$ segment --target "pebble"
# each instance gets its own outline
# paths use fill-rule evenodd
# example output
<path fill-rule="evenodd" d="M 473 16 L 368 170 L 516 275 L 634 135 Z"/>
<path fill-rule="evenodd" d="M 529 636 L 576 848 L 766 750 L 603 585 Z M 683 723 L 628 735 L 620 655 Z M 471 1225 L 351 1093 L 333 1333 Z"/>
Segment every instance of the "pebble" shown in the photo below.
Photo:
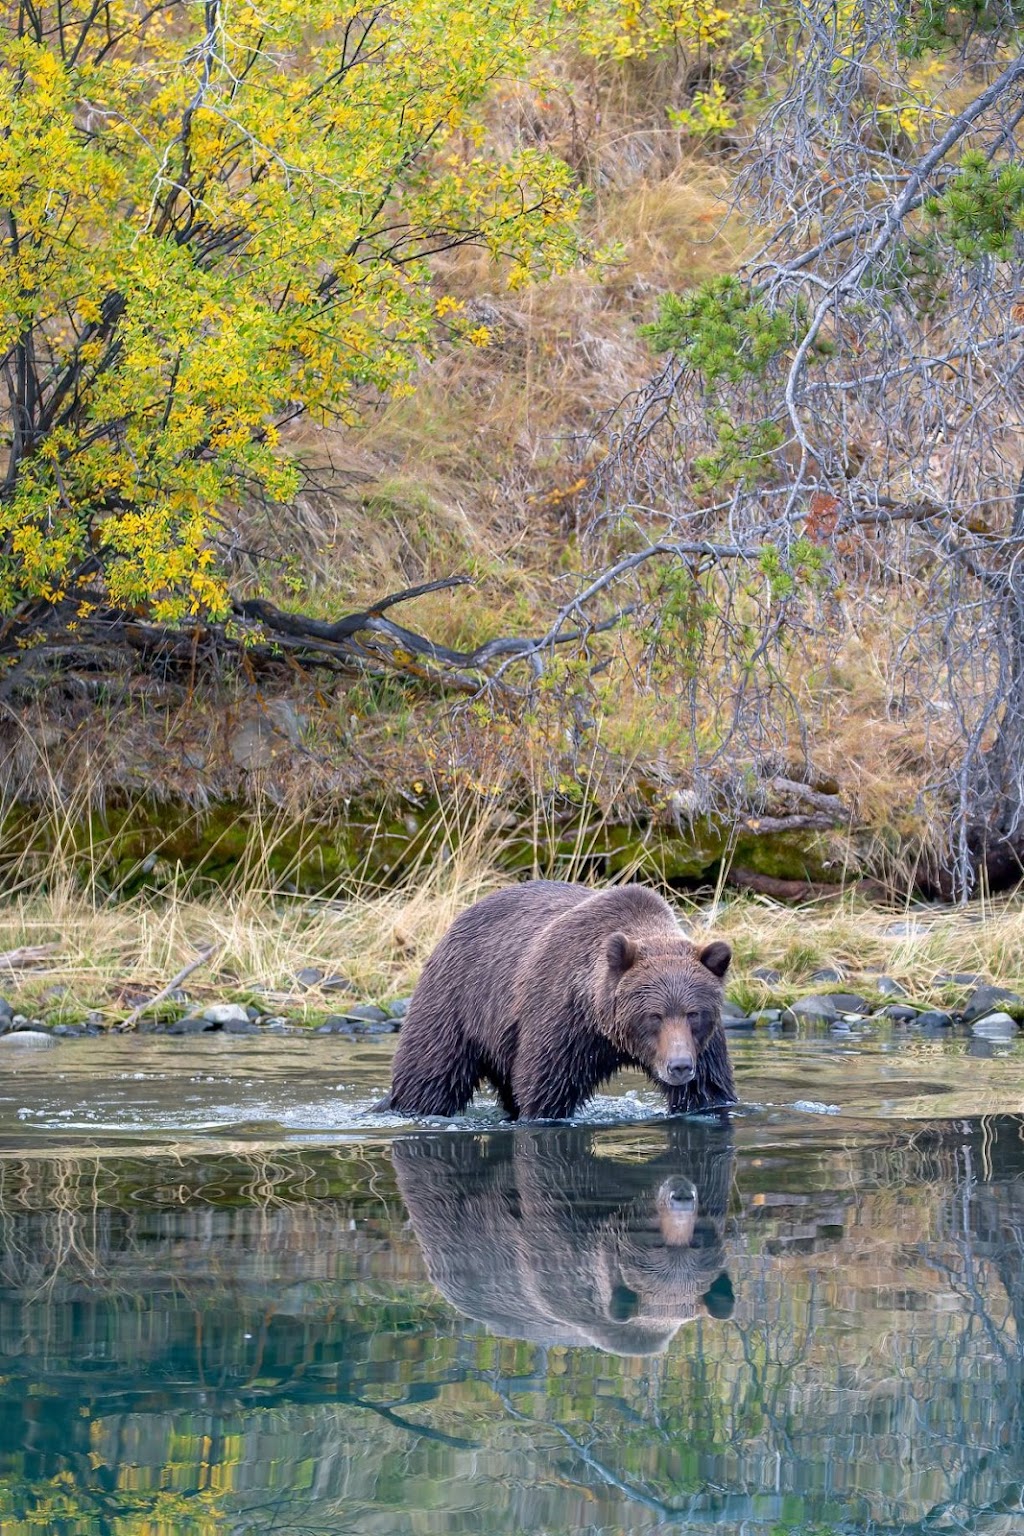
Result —
<path fill-rule="evenodd" d="M 995 1041 L 1011 1041 L 1018 1037 L 1019 1029 L 1016 1021 L 1006 1012 L 994 1012 L 972 1022 L 972 1035 Z"/>
<path fill-rule="evenodd" d="M 226 1025 L 232 1022 L 249 1022 L 249 1012 L 242 1004 L 228 1004 L 215 1004 L 208 1007 L 203 1011 L 202 1018 L 209 1025 Z"/>

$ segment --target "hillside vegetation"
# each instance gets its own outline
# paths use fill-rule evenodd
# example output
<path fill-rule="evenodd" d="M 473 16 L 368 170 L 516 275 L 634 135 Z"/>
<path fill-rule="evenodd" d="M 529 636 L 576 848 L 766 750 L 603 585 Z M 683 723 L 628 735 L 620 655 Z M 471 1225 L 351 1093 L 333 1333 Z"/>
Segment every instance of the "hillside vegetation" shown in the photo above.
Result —
<path fill-rule="evenodd" d="M 123 0 L 102 10 L 21 5 L 3 33 L 0 172 L 6 479 L 0 491 L 0 706 L 9 849 L 32 847 L 19 805 L 48 845 L 94 845 L 104 814 L 144 797 L 199 813 L 219 803 L 329 821 L 354 801 L 423 823 L 437 797 L 494 826 L 531 814 L 558 826 L 581 814 L 707 853 L 667 871 L 693 883 L 724 878 L 734 863 L 820 885 L 866 877 L 950 895 L 1017 879 L 1024 767 L 1024 620 L 1015 567 L 1024 525 L 1020 438 L 1022 52 L 1015 6 L 765 8 L 656 0 L 576 0 L 540 13 L 505 4 L 279 5 L 274 24 L 248 3 L 147 8 Z"/>

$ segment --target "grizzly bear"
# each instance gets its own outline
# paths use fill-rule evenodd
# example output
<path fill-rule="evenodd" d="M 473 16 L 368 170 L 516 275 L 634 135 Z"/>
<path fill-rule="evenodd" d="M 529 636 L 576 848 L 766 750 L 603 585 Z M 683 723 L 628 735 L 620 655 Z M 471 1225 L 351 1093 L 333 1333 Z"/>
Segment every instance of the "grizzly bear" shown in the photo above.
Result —
<path fill-rule="evenodd" d="M 684 937 L 668 904 L 657 893 L 635 885 L 596 891 L 576 884 L 540 881 L 517 885 L 490 896 L 461 914 L 429 957 L 413 997 L 394 1060 L 390 1094 L 376 1107 L 406 1114 L 451 1116 L 465 1109 L 482 1079 L 492 1084 L 510 1119 L 567 1119 L 618 1069 L 628 1066 L 640 1068 L 663 1090 L 671 1115 L 707 1110 L 735 1103 L 733 1079 L 721 1020 L 722 982 L 732 955 L 721 940 L 697 946 Z"/>
<path fill-rule="evenodd" d="M 645 1160 L 637 1159 L 635 1130 L 629 1137 L 630 1161 L 616 1158 L 614 1133 L 601 1132 L 598 1151 L 593 1126 L 573 1125 L 522 1128 L 514 1134 L 421 1133 L 397 1137 L 391 1153 L 400 1190 L 433 1283 L 456 1309 L 498 1335 L 546 1345 L 593 1346 L 624 1355 L 649 1355 L 663 1351 L 681 1325 L 699 1316 L 728 1318 L 735 1307 L 723 1240 L 732 1182 L 733 1154 L 728 1126 L 717 1120 L 671 1119 L 646 1132 Z"/>

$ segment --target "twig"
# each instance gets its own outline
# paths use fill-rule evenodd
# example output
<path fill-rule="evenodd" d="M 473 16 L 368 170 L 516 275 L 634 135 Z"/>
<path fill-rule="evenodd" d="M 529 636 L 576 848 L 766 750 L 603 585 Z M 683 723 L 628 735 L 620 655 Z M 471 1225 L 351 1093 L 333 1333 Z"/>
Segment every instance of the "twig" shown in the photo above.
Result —
<path fill-rule="evenodd" d="M 161 991 L 151 998 L 138 1005 L 116 1028 L 119 1033 L 131 1029 L 142 1015 L 165 999 L 190 975 L 201 966 L 207 963 L 222 946 L 221 942 L 216 942 L 205 949 L 193 960 L 181 969 Z"/>
<path fill-rule="evenodd" d="M 42 962 L 61 948 L 59 942 L 55 942 L 37 946 L 25 946 L 0 954 L 0 969 L 15 969 L 34 965 Z"/>

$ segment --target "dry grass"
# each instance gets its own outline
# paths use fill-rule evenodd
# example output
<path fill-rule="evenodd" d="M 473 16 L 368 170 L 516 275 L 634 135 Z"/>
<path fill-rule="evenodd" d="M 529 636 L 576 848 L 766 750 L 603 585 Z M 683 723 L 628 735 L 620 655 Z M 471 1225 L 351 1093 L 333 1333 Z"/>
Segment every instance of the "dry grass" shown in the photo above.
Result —
<path fill-rule="evenodd" d="M 0 908 L 0 953 L 23 946 L 57 942 L 60 950 L 44 968 L 29 972 L 0 972 L 0 991 L 24 1011 L 59 1019 L 80 1017 L 89 1008 L 100 1008 L 111 1023 L 126 1015 L 140 995 L 153 994 L 209 943 L 220 946 L 215 960 L 186 982 L 191 1000 L 257 999 L 266 1011 L 280 1009 L 292 1017 L 314 1019 L 345 1001 L 303 989 L 294 979 L 304 966 L 347 977 L 364 998 L 388 998 L 409 993 L 425 958 L 458 913 L 504 882 L 485 836 L 477 833 L 448 856 L 426 864 L 398 889 L 356 888 L 345 898 L 326 900 L 282 896 L 256 881 L 212 898 L 189 886 L 155 901 L 150 894 L 112 905 L 52 873 L 45 897 L 24 889 Z M 852 899 L 793 910 L 764 899 L 720 898 L 701 907 L 674 899 L 690 931 L 721 933 L 731 941 L 736 956 L 728 990 L 749 1007 L 833 987 L 810 980 L 826 965 L 839 971 L 849 987 L 871 992 L 873 975 L 884 973 L 898 979 L 915 999 L 949 1000 L 968 988 L 940 980 L 944 973 L 975 975 L 1014 988 L 1024 984 L 1024 910 L 1013 900 L 967 911 L 920 909 L 897 915 L 872 910 Z M 771 986 L 751 976 L 760 965 L 776 968 L 783 979 Z"/>

